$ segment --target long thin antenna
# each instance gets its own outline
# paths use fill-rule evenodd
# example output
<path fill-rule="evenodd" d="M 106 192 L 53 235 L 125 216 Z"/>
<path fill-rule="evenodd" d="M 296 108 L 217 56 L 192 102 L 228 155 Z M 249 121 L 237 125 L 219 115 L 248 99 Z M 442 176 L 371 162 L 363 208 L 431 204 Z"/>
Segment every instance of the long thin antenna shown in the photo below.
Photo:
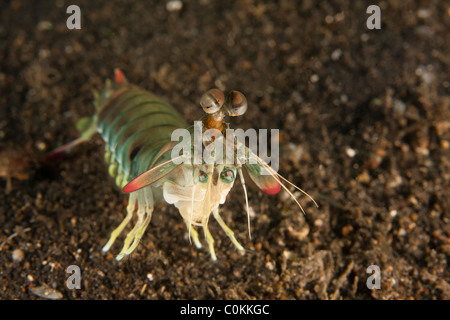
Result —
<path fill-rule="evenodd" d="M 241 183 L 244 190 L 245 199 L 246 203 L 246 207 L 248 222 L 248 227 L 249 237 L 251 240 L 251 230 L 250 219 L 250 215 L 249 208 L 247 191 L 244 177 L 242 171 L 242 166 L 240 166 L 237 168 L 239 173 Z"/>
<path fill-rule="evenodd" d="M 311 199 L 318 209 L 318 207 L 319 207 L 316 201 L 306 192 L 294 184 L 284 177 L 278 173 L 273 169 L 266 163 L 263 160 L 256 156 L 254 156 L 258 163 L 264 166 L 274 178 L 277 176 L 279 177 L 290 185 L 292 186 L 304 194 L 310 199 Z M 284 187 L 284 189 L 286 189 L 284 185 L 281 182 L 280 185 Z M 292 193 L 289 192 L 292 196 L 295 199 L 292 194 Z"/>
<path fill-rule="evenodd" d="M 194 167 L 193 172 L 193 185 L 192 194 L 191 205 L 191 209 L 189 223 L 189 231 L 188 235 L 190 243 L 192 243 L 190 234 L 191 236 L 192 219 L 194 208 L 194 200 L 196 184 L 197 174 L 196 176 L 197 169 L 198 168 Z"/>
<path fill-rule="evenodd" d="M 271 176 L 275 179 L 277 179 L 277 176 L 279 176 L 285 180 L 287 180 L 286 179 L 282 177 L 263 161 L 257 157 L 256 156 L 256 160 L 268 170 Z M 300 208 L 304 215 L 306 215 L 306 214 L 302 206 L 301 205 L 292 193 L 283 183 L 279 182 L 281 186 L 287 192 Z"/>

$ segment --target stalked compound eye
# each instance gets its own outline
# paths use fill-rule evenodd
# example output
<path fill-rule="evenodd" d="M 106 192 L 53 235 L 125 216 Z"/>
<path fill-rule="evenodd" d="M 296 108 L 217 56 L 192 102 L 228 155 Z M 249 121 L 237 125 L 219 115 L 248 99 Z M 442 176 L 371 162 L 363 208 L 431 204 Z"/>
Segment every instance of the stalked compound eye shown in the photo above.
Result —
<path fill-rule="evenodd" d="M 199 179 L 198 177 L 199 182 L 204 183 L 206 183 L 208 179 L 208 174 L 205 172 L 201 170 L 200 169 L 199 175 Z"/>
<path fill-rule="evenodd" d="M 241 92 L 233 90 L 229 94 L 229 103 L 228 107 L 230 116 L 240 116 L 244 114 L 246 112 L 247 108 L 247 100 L 243 94 Z"/>
<path fill-rule="evenodd" d="M 231 183 L 233 182 L 235 178 L 235 174 L 233 170 L 229 169 L 225 169 L 221 172 L 220 177 L 224 182 Z"/>
<path fill-rule="evenodd" d="M 211 89 L 208 91 L 201 97 L 200 104 L 205 112 L 209 114 L 211 114 L 217 112 L 222 106 L 225 100 L 224 94 L 221 90 L 217 89 Z"/>

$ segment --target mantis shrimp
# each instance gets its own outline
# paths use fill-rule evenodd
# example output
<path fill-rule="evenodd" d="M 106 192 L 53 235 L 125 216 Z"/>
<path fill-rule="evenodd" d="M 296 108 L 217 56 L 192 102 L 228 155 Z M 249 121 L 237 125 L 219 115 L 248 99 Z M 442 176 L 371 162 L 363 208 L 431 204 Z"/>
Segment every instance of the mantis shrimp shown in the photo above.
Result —
<path fill-rule="evenodd" d="M 248 148 L 244 148 L 245 160 L 228 162 L 196 163 L 189 161 L 179 162 L 183 156 L 173 157 L 174 143 L 171 139 L 171 135 L 177 128 L 187 128 L 192 132 L 194 128 L 186 123 L 172 106 L 148 92 L 128 82 L 121 71 L 115 69 L 115 81 L 107 80 L 102 93 L 94 93 L 95 97 L 94 104 L 96 111 L 92 117 L 81 119 L 77 125 L 82 132 L 79 138 L 49 153 L 50 158 L 59 157 L 99 132 L 105 143 L 105 161 L 109 166 L 108 171 L 118 187 L 129 194 L 126 217 L 111 234 L 102 251 L 107 252 L 134 217 L 137 217 L 135 224 L 125 237 L 122 249 L 115 259 L 119 261 L 129 255 L 135 250 L 151 220 L 155 202 L 162 198 L 168 203 L 177 207 L 189 232 L 189 239 L 192 239 L 197 248 L 201 248 L 197 227 L 202 227 L 212 260 L 216 260 L 213 238 L 208 228 L 208 223 L 211 213 L 239 252 L 244 250 L 243 246 L 238 242 L 232 230 L 226 225 L 219 212 L 219 205 L 223 204 L 238 175 L 244 192 L 250 233 L 250 221 L 248 199 L 243 169 L 247 172 L 253 182 L 266 194 L 277 194 L 283 187 L 303 211 L 302 207 L 282 181 L 301 191 L 314 201 L 309 195 L 280 175 Z M 224 120 L 226 116 L 241 116 L 247 111 L 247 101 L 244 95 L 237 91 L 232 91 L 227 95 L 218 89 L 211 89 L 202 96 L 200 104 L 206 113 L 199 123 L 202 131 L 213 129 L 225 134 L 229 126 Z M 214 137 L 208 141 L 203 141 L 204 147 L 214 141 Z M 238 160 L 236 149 L 232 153 L 233 160 Z M 261 174 L 263 169 L 269 172 L 265 175 Z"/>

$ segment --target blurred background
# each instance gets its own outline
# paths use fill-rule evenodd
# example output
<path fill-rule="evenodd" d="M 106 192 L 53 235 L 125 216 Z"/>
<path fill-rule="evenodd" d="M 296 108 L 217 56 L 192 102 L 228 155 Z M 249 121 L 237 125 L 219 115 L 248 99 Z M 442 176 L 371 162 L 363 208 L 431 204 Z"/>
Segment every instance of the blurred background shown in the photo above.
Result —
<path fill-rule="evenodd" d="M 0 298 L 9 299 L 450 299 L 448 257 L 450 253 L 449 201 L 450 161 L 450 78 L 450 4 L 446 1 L 251 1 L 126 1 L 2 0 L 1 5 L 0 40 Z M 215 240 L 218 262 L 212 262 L 206 249 L 199 250 L 189 243 L 184 223 L 175 208 L 164 204 L 155 209 L 152 221 L 138 249 L 129 260 L 119 264 L 113 258 L 120 249 L 120 240 L 107 256 L 100 253 L 111 232 L 124 218 L 127 198 L 115 189 L 103 160 L 104 144 L 98 136 L 58 163 L 49 165 L 40 161 L 45 153 L 78 137 L 75 123 L 94 112 L 92 90 L 101 90 L 105 80 L 113 77 L 113 68 L 120 68 L 130 81 L 169 101 L 191 123 L 203 114 L 198 102 L 204 92 L 213 87 L 244 92 L 250 105 L 246 115 L 231 122 L 233 128 L 280 129 L 280 173 L 313 196 L 320 208 L 298 192 L 293 193 L 307 211 L 304 216 L 285 191 L 271 197 L 253 188 L 248 192 L 252 216 L 252 239 L 248 237 L 245 202 L 238 182 L 222 209 L 224 218 L 247 251 L 241 256 L 214 220 L 209 225 Z M 81 290 L 70 290 L 65 286 L 68 265 L 78 265 L 81 270 Z M 77 5 L 81 10 L 81 30 L 69 30 L 66 25 L 68 5 Z M 367 7 L 374 4 L 381 8 L 381 30 L 366 27 Z M 380 268 L 380 289 L 369 289 L 367 268 L 373 264 Z"/>

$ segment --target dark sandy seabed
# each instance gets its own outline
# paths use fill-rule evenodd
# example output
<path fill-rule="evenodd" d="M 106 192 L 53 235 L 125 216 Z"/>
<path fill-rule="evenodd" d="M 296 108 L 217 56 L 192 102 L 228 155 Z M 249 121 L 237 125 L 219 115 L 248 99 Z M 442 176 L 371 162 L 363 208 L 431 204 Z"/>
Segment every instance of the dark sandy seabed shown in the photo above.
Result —
<path fill-rule="evenodd" d="M 182 10 L 167 10 L 165 1 L 2 1 L 0 29 L 0 298 L 5 299 L 61 298 L 66 299 L 450 299 L 448 257 L 450 253 L 449 211 L 450 151 L 450 5 L 448 1 L 222 1 L 183 1 Z M 185 226 L 175 207 L 164 204 L 157 207 L 151 223 L 137 251 L 120 265 L 114 258 L 122 246 L 119 240 L 108 255 L 100 253 L 112 230 L 123 220 L 127 201 L 110 180 L 103 159 L 104 144 L 99 136 L 56 164 L 41 163 L 43 154 L 77 137 L 76 121 L 93 113 L 92 89 L 100 90 L 106 78 L 111 78 L 115 67 L 120 67 L 131 82 L 151 91 L 173 104 L 191 124 L 203 114 L 197 101 L 209 87 L 242 90 L 250 104 L 246 116 L 231 121 L 233 128 L 280 129 L 281 160 L 280 173 L 311 194 L 319 204 L 319 208 L 299 192 L 294 193 L 307 211 L 304 216 L 285 191 L 270 197 L 252 187 L 248 194 L 252 213 L 252 239 L 248 235 L 244 198 L 238 181 L 222 209 L 223 216 L 247 251 L 240 255 L 216 222 L 211 219 L 209 228 L 214 236 L 218 262 L 212 262 L 206 248 L 198 250 L 188 240 Z M 82 10 L 81 30 L 66 29 L 66 7 L 76 3 Z M 81 290 L 71 290 L 65 287 L 68 265 L 78 265 L 81 270 Z M 366 8 L 372 3 L 381 7 L 381 30 L 368 30 Z M 380 290 L 367 288 L 367 268 L 372 265 L 380 267 Z"/>

